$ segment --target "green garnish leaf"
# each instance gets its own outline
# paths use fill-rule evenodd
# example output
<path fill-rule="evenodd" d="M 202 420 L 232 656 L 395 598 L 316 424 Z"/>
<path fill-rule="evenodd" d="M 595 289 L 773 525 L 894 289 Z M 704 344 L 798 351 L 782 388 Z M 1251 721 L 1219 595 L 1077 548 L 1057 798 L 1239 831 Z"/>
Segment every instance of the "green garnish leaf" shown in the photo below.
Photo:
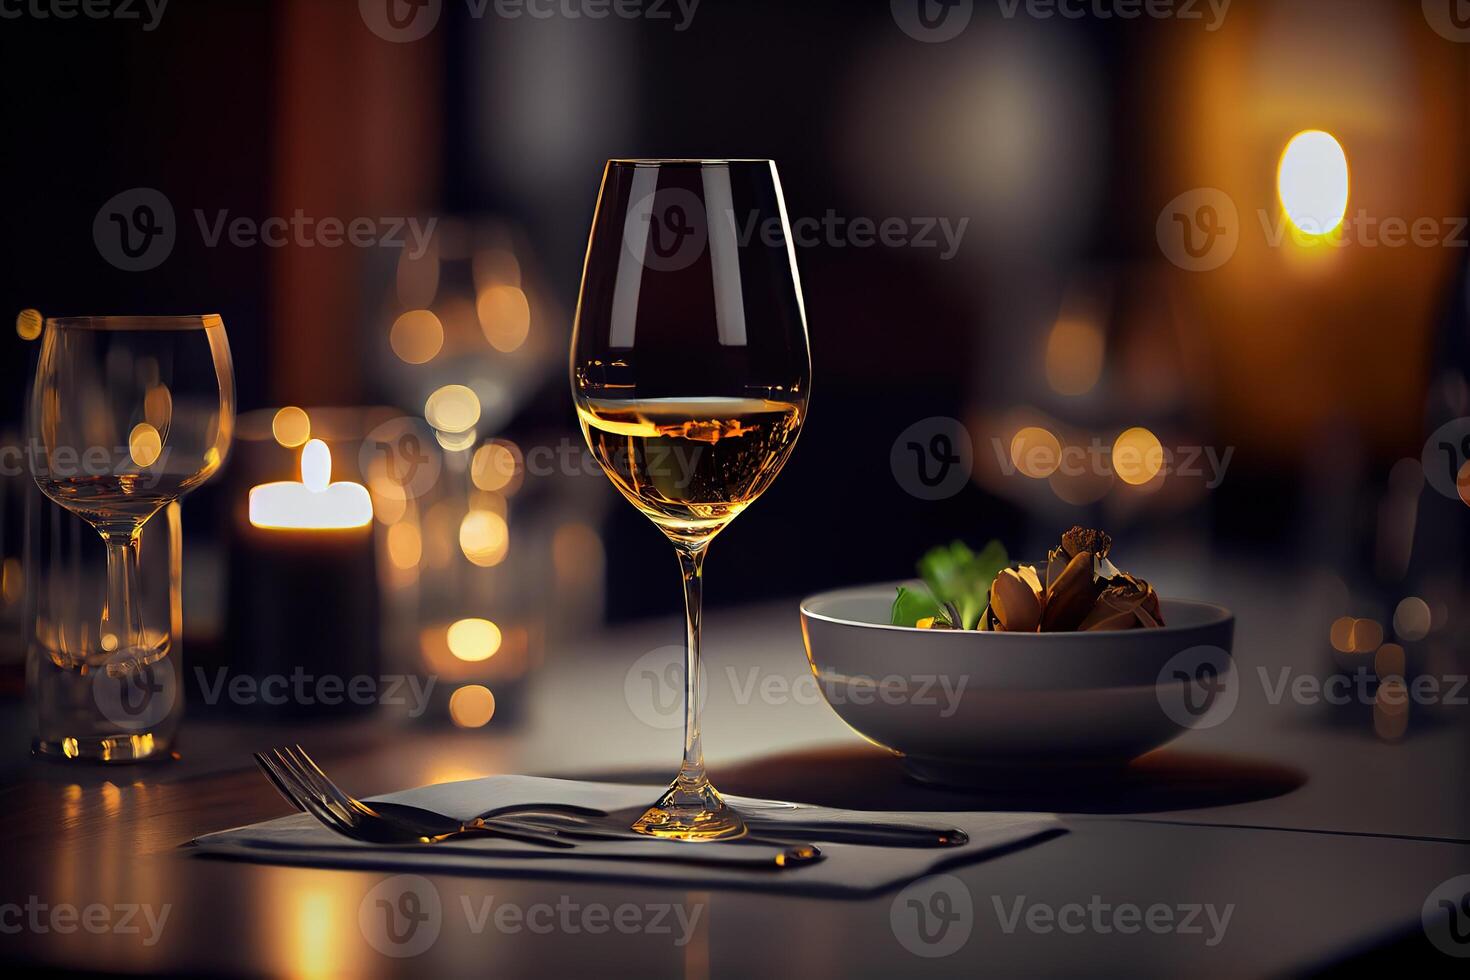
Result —
<path fill-rule="evenodd" d="M 912 627 L 921 619 L 928 617 L 936 617 L 948 621 L 949 617 L 934 598 L 928 593 L 900 586 L 892 606 L 891 615 L 891 624 Z"/>
<path fill-rule="evenodd" d="M 960 627 L 967 630 L 975 629 L 988 607 L 990 586 L 1000 570 L 1008 565 L 1009 559 L 1004 545 L 994 539 L 977 555 L 963 541 L 954 541 L 950 545 L 933 548 L 920 559 L 916 568 L 933 595 L 941 605 L 953 605 L 960 614 Z"/>

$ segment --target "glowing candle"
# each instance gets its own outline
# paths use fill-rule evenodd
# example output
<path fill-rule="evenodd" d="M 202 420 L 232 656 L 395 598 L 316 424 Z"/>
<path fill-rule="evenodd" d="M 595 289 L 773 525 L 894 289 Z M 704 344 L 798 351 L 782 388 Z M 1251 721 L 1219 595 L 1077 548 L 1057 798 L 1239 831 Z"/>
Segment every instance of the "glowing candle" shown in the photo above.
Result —
<path fill-rule="evenodd" d="M 249 493 L 249 521 L 256 527 L 274 529 L 330 530 L 363 527 L 373 520 L 371 496 L 363 485 L 353 482 L 330 482 L 331 454 L 326 442 L 312 438 L 303 448 L 301 458 L 301 481 L 281 481 L 254 486 Z"/>

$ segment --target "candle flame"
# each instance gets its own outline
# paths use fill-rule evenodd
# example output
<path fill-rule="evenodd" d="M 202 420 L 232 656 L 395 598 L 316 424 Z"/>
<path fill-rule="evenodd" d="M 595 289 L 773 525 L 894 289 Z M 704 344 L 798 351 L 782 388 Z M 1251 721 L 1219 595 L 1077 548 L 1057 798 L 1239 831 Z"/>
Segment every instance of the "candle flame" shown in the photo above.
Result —
<path fill-rule="evenodd" d="M 302 452 L 301 463 L 302 481 L 311 492 L 322 492 L 329 486 L 331 471 L 331 457 L 329 447 L 321 439 L 313 439 L 307 442 Z"/>

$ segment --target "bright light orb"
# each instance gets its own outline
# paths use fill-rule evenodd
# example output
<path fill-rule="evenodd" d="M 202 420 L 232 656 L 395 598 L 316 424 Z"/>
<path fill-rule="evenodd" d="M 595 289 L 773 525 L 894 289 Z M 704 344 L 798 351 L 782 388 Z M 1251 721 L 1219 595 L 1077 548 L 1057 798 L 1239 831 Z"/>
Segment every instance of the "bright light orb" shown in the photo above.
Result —
<path fill-rule="evenodd" d="M 1343 221 L 1349 200 L 1349 173 L 1347 157 L 1341 144 L 1329 133 L 1318 129 L 1300 132 L 1290 140 L 1281 156 L 1277 178 L 1278 194 L 1283 208 L 1294 226 L 1308 236 L 1326 236 L 1336 230 Z"/>

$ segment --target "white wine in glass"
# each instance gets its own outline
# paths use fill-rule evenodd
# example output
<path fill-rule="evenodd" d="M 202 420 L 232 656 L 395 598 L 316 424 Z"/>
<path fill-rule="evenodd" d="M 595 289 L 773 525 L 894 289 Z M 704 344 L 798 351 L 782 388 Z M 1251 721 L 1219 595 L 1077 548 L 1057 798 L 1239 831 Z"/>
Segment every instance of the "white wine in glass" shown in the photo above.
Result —
<path fill-rule="evenodd" d="M 792 452 L 807 413 L 811 372 L 804 309 L 776 166 L 769 160 L 614 160 L 605 170 L 588 249 L 571 352 L 572 389 L 579 421 L 591 451 L 615 486 L 672 541 L 684 584 L 687 630 L 684 758 L 672 785 L 632 826 L 642 834 L 699 842 L 732 838 L 746 832 L 741 816 L 725 802 L 706 776 L 698 716 L 703 561 L 711 539 L 768 488 Z"/>

